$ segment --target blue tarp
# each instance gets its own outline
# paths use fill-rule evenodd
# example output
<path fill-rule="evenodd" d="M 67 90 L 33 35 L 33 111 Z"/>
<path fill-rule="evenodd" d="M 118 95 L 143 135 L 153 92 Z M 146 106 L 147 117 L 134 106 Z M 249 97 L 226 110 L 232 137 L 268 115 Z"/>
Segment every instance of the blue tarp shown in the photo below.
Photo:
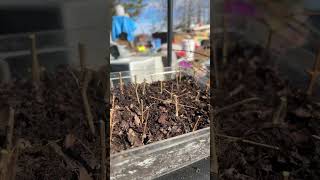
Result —
<path fill-rule="evenodd" d="M 123 16 L 113 16 L 112 23 L 112 40 L 115 41 L 118 39 L 120 34 L 123 33 L 127 33 L 127 39 L 130 43 L 131 42 L 134 40 L 134 31 L 135 31 L 137 27 L 135 22 L 129 17 Z"/>

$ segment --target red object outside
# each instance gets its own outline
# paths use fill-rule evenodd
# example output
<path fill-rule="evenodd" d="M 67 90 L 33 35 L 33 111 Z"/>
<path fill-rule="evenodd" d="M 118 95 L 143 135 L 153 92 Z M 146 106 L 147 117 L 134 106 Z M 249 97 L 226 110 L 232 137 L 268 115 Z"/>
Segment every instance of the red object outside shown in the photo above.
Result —
<path fill-rule="evenodd" d="M 178 58 L 183 57 L 187 56 L 186 55 L 186 52 L 184 51 L 177 51 L 176 54 Z"/>

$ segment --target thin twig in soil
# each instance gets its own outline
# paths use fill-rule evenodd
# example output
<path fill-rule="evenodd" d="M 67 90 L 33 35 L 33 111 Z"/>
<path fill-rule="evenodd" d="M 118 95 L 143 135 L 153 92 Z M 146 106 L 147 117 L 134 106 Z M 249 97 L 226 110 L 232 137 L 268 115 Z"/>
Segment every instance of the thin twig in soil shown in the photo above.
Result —
<path fill-rule="evenodd" d="M 88 123 L 89 126 L 92 134 L 95 134 L 95 129 L 94 125 L 93 118 L 91 111 L 90 105 L 88 99 L 87 91 L 88 85 L 91 80 L 92 76 L 91 72 L 89 70 L 86 72 L 85 79 L 83 85 L 82 90 L 81 92 L 84 105 L 84 107 Z"/>
<path fill-rule="evenodd" d="M 71 71 L 70 67 L 68 67 L 68 70 L 75 81 L 77 86 L 78 86 L 78 89 L 80 87 L 79 80 L 72 70 Z"/>
<path fill-rule="evenodd" d="M 143 124 L 144 120 L 144 104 L 142 98 L 140 102 L 141 102 L 141 121 Z"/>
<path fill-rule="evenodd" d="M 252 97 L 254 98 L 249 98 L 235 103 L 222 108 L 221 108 L 214 110 L 214 113 L 220 113 L 227 110 L 237 107 L 250 102 L 260 100 L 260 98 Z"/>
<path fill-rule="evenodd" d="M 38 59 L 36 44 L 36 36 L 35 34 L 31 34 L 29 37 L 31 40 L 31 45 L 32 61 L 32 79 L 35 84 L 39 83 L 40 81 L 40 67 Z"/>
<path fill-rule="evenodd" d="M 123 83 L 122 74 L 120 71 L 119 74 L 120 86 L 121 94 L 124 94 L 123 89 Z"/>
<path fill-rule="evenodd" d="M 219 67 L 218 60 L 216 54 L 216 44 L 214 40 L 213 39 L 212 37 L 212 43 L 211 43 L 213 47 L 211 51 L 211 53 L 213 57 L 214 74 L 216 88 L 220 88 L 220 80 Z"/>
<path fill-rule="evenodd" d="M 147 121 L 149 117 L 149 112 L 150 112 L 148 108 L 147 111 L 148 109 L 147 114 L 145 121 L 143 132 L 142 138 L 142 142 L 144 142 L 144 140 L 146 137 Z"/>
<path fill-rule="evenodd" d="M 320 50 L 319 48 L 318 52 L 312 71 L 309 71 L 310 79 L 309 85 L 308 86 L 307 93 L 308 95 L 312 95 L 315 84 L 316 85 L 318 77 L 320 74 Z"/>
<path fill-rule="evenodd" d="M 199 101 L 200 95 L 200 91 L 197 91 L 197 95 L 195 99 L 195 101 Z"/>
<path fill-rule="evenodd" d="M 78 143 L 84 148 L 92 155 L 94 155 L 94 154 L 87 145 L 85 145 L 78 137 L 77 139 Z"/>
<path fill-rule="evenodd" d="M 270 50 L 271 44 L 273 33 L 273 31 L 271 27 L 268 32 L 268 34 L 266 42 L 265 48 L 268 52 Z"/>
<path fill-rule="evenodd" d="M 179 106 L 186 107 L 194 109 L 199 109 L 194 107 L 181 104 L 179 104 Z"/>
<path fill-rule="evenodd" d="M 148 111 L 152 106 L 156 104 L 157 103 L 153 103 L 149 105 L 149 107 L 148 105 L 144 111 L 144 113 Z"/>
<path fill-rule="evenodd" d="M 106 173 L 107 175 L 106 170 L 107 170 L 106 167 L 106 148 L 105 135 L 106 137 L 105 132 L 105 123 L 102 119 L 100 122 L 100 134 L 101 140 L 100 138 L 101 142 L 101 180 L 105 180 L 106 178 Z"/>
<path fill-rule="evenodd" d="M 80 43 L 78 45 L 78 49 L 80 64 L 81 72 L 82 76 L 85 72 L 86 63 L 85 60 L 85 49 L 84 44 Z"/>
<path fill-rule="evenodd" d="M 169 100 L 164 100 L 154 97 L 150 96 L 150 98 L 155 99 L 161 101 L 166 104 L 174 104 L 172 100 L 168 99 Z M 195 107 L 189 106 L 187 105 L 179 104 L 179 106 L 186 107 L 194 109 L 198 109 Z"/>
<path fill-rule="evenodd" d="M 69 169 L 74 170 L 74 169 L 78 169 L 80 165 L 73 161 L 66 155 L 63 152 L 60 146 L 55 142 L 50 142 L 48 145 L 61 157 L 62 157 L 69 168 Z"/>
<path fill-rule="evenodd" d="M 176 74 L 176 85 L 178 92 L 179 90 L 179 76 L 180 75 Z"/>
<path fill-rule="evenodd" d="M 284 124 L 284 120 L 287 112 L 287 99 L 286 97 L 282 97 L 280 98 L 281 102 L 281 103 L 279 107 L 276 111 L 273 116 L 273 122 L 272 120 L 273 125 L 275 125 Z"/>
<path fill-rule="evenodd" d="M 113 120 L 115 108 L 114 106 L 115 104 L 115 95 L 113 94 L 112 104 L 112 108 L 110 112 L 110 144 L 112 140 L 113 127 L 114 125 L 113 124 Z"/>
<path fill-rule="evenodd" d="M 210 89 L 210 80 L 208 80 L 206 84 L 206 91 L 204 92 L 208 93 Z"/>
<path fill-rule="evenodd" d="M 223 64 L 226 65 L 227 63 L 228 47 L 229 41 L 227 29 L 227 17 L 225 16 L 223 16 Z"/>
<path fill-rule="evenodd" d="M 188 92 L 183 94 L 182 94 L 177 97 L 179 97 L 184 96 L 191 93 L 192 92 Z"/>
<path fill-rule="evenodd" d="M 142 94 L 145 95 L 146 87 L 146 79 L 144 79 L 143 86 L 143 90 Z"/>
<path fill-rule="evenodd" d="M 140 104 L 140 100 L 138 92 L 138 88 L 139 84 L 136 84 L 135 93 L 136 91 L 136 96 L 138 104 Z"/>
<path fill-rule="evenodd" d="M 175 101 L 176 111 L 176 115 L 178 118 L 179 114 L 179 103 L 178 96 L 174 95 Z"/>
<path fill-rule="evenodd" d="M 312 137 L 318 140 L 320 140 L 320 136 L 314 135 L 312 135 Z"/>
<path fill-rule="evenodd" d="M 163 92 L 163 81 L 160 81 L 160 94 L 164 93 Z"/>
<path fill-rule="evenodd" d="M 282 174 L 283 176 L 283 180 L 289 180 L 290 172 L 285 171 L 284 170 Z"/>
<path fill-rule="evenodd" d="M 163 90 L 168 93 L 169 95 L 170 93 L 170 99 L 172 99 L 172 95 L 174 94 L 169 91 L 165 89 Z"/>
<path fill-rule="evenodd" d="M 137 85 L 137 75 L 134 75 L 134 81 L 136 87 Z"/>
<path fill-rule="evenodd" d="M 197 128 L 199 122 L 201 118 L 199 115 L 198 118 L 193 128 L 192 132 L 194 132 Z"/>
<path fill-rule="evenodd" d="M 240 84 L 240 85 L 229 93 L 229 97 L 227 98 L 230 98 L 236 95 L 242 91 L 243 89 L 244 91 L 245 86 L 242 84 Z"/>
<path fill-rule="evenodd" d="M 280 150 L 280 148 L 276 146 L 273 146 L 265 144 L 259 143 L 252 141 L 237 137 L 234 137 L 225 135 L 217 134 L 217 138 L 218 137 L 229 139 L 233 141 L 239 141 L 245 143 L 254 145 L 267 148 L 276 150 Z"/>
<path fill-rule="evenodd" d="M 12 141 L 13 139 L 14 125 L 15 118 L 14 116 L 15 112 L 13 108 L 11 106 L 9 109 L 8 129 L 7 142 L 7 148 L 8 150 L 12 149 L 12 143 L 13 145 Z"/>
<path fill-rule="evenodd" d="M 164 102 L 166 104 L 171 104 L 172 102 L 172 100 L 168 99 L 169 100 L 164 100 L 151 96 L 150 97 L 150 98 Z"/>
<path fill-rule="evenodd" d="M 169 92 L 171 96 L 170 97 L 171 100 L 173 97 L 173 84 L 171 84 L 171 92 Z"/>
<path fill-rule="evenodd" d="M 216 139 L 216 135 L 215 128 L 212 128 L 211 126 L 210 131 L 210 162 L 211 160 L 210 165 L 210 171 L 216 175 L 217 176 L 219 172 L 219 167 L 217 151 Z"/>

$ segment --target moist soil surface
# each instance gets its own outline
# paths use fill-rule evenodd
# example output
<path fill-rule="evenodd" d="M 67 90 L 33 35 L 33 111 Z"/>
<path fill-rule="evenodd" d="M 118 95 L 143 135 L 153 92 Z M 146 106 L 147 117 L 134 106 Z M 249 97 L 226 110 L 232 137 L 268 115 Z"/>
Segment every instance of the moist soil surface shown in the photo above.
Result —
<path fill-rule="evenodd" d="M 95 128 L 95 135 L 92 134 L 88 126 L 82 98 L 81 91 L 77 82 L 81 82 L 79 75 L 68 67 L 62 66 L 57 69 L 56 73 L 43 75 L 42 81 L 36 87 L 30 81 L 22 80 L 16 80 L 9 84 L 1 84 L 0 87 L 0 145 L 2 150 L 7 148 L 8 115 L 7 111 L 8 107 L 14 108 L 13 150 L 20 147 L 16 155 L 18 159 L 11 167 L 16 169 L 16 179 L 23 180 L 38 180 L 50 179 L 54 180 L 91 179 L 99 179 L 100 173 L 100 156 L 101 152 L 99 128 L 99 115 L 106 107 L 99 97 L 95 83 L 92 80 L 87 91 Z"/>
<path fill-rule="evenodd" d="M 136 85 L 135 83 L 124 85 L 122 91 L 120 85 L 113 89 L 111 93 L 114 97 L 114 102 L 112 106 L 113 111 L 112 127 L 111 153 L 119 152 L 124 150 L 149 144 L 166 139 L 208 127 L 210 123 L 209 118 L 209 108 L 210 100 L 209 95 L 206 91 L 206 87 L 200 87 L 200 83 L 192 77 L 186 76 L 179 78 L 178 74 L 176 79 L 163 82 L 161 93 L 161 82 L 145 83 Z M 178 103 L 178 115 L 176 108 Z"/>
<path fill-rule="evenodd" d="M 214 109 L 220 109 L 249 98 L 259 98 L 258 100 L 250 101 L 241 105 L 218 112 L 215 117 L 217 147 L 220 178 L 227 180 L 276 180 L 284 179 L 283 172 L 289 172 L 290 180 L 313 180 L 320 179 L 320 104 L 315 97 L 307 96 L 305 90 L 297 89 L 285 79 L 281 77 L 279 68 L 273 64 L 271 60 L 264 55 L 262 48 L 254 46 L 242 46 L 238 45 L 232 49 L 228 59 L 228 64 L 220 68 L 220 75 L 223 89 L 215 91 L 214 98 L 215 100 Z M 241 140 L 248 140 L 265 145 L 274 146 L 274 148 L 251 144 Z M 240 138 L 240 140 L 228 137 L 224 135 Z"/>

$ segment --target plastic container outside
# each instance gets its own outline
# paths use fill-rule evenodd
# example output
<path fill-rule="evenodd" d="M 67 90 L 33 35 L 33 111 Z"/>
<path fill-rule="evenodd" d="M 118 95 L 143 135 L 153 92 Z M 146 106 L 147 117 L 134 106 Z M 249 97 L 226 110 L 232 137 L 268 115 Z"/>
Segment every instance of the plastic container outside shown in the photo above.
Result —
<path fill-rule="evenodd" d="M 111 173 L 110 180 L 134 180 L 145 179 L 143 180 L 153 179 L 164 175 L 194 163 L 209 156 L 210 154 L 210 127 L 206 128 L 164 140 L 140 147 L 127 150 L 111 155 L 110 160 L 111 167 L 110 172 Z M 174 78 L 177 71 L 167 67 L 163 73 L 153 74 L 144 73 L 144 76 L 161 76 L 164 80 L 168 80 Z M 111 73 L 110 76 L 111 85 L 112 87 L 119 83 L 119 73 Z M 130 72 L 121 72 L 123 81 L 125 83 L 132 82 L 133 78 Z M 209 77 L 209 73 L 208 75 L 198 80 L 204 84 Z M 192 72 L 188 71 L 181 70 L 183 74 L 189 74 Z"/>

